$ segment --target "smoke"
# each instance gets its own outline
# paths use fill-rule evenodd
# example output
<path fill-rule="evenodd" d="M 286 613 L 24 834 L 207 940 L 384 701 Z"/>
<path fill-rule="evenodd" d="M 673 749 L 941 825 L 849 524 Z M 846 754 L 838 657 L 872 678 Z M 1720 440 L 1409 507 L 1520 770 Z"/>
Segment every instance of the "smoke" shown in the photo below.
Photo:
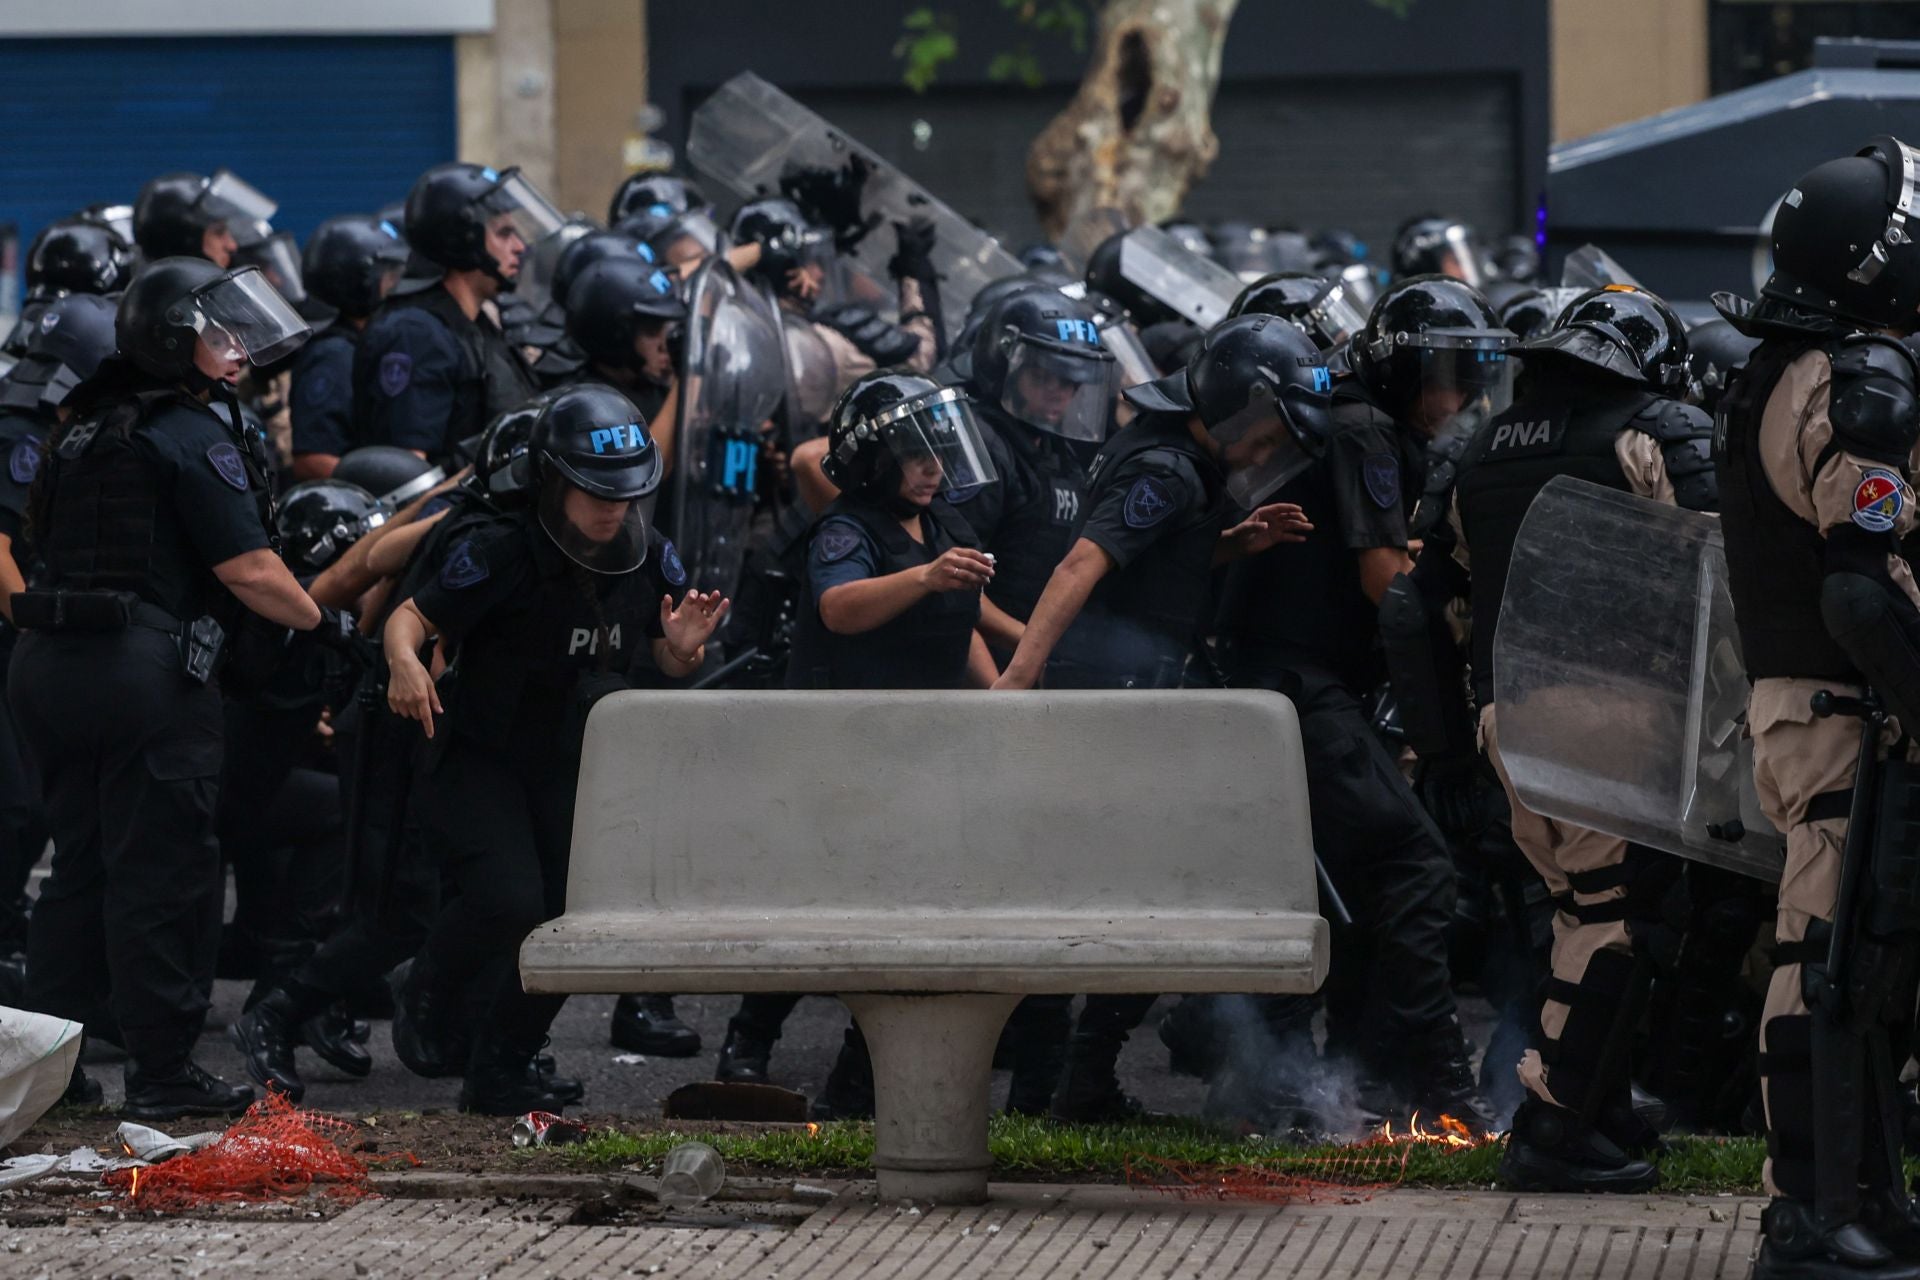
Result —
<path fill-rule="evenodd" d="M 1211 1121 L 1247 1126 L 1266 1135 L 1345 1141 L 1365 1136 L 1378 1122 L 1366 1099 L 1369 1091 L 1355 1062 L 1339 1053 L 1321 1054 L 1315 1031 L 1315 1001 L 1308 997 L 1226 995 L 1209 998 L 1208 1012 L 1219 1055 L 1203 1113 Z"/>

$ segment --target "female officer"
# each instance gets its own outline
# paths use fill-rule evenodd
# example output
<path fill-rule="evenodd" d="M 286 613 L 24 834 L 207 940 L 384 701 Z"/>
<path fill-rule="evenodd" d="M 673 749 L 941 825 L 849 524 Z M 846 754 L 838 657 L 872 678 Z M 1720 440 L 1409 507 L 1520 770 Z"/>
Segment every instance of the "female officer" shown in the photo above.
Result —
<path fill-rule="evenodd" d="M 596 697 L 624 686 L 644 636 L 656 667 L 671 677 L 689 676 L 703 663 L 704 646 L 729 607 L 718 594 L 685 593 L 686 572 L 673 545 L 651 528 L 650 517 L 663 470 L 661 454 L 634 404 L 609 386 L 584 384 L 555 393 L 533 428 L 526 453 L 516 460 L 535 499 L 526 509 L 485 523 L 449 547 L 436 577 L 394 612 L 384 631 L 391 707 L 436 739 L 420 801 L 422 832 L 460 892 L 441 912 L 400 994 L 394 1037 L 443 1042 L 469 984 L 485 983 L 489 1002 L 474 1031 L 460 1108 L 491 1115 L 558 1109 L 576 1099 L 553 1092 L 533 1064 L 564 997 L 525 994 L 514 961 L 528 933 L 563 910 L 578 755 L 587 712 Z M 436 727 L 443 700 L 419 654 L 434 635 L 450 649 L 446 724 Z"/>

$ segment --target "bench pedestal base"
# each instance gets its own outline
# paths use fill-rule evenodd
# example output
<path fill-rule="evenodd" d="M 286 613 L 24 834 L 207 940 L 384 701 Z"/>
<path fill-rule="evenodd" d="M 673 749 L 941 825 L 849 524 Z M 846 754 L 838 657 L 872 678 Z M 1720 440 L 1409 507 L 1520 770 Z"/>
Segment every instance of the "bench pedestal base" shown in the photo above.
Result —
<path fill-rule="evenodd" d="M 951 994 L 917 995 L 858 993 L 841 995 L 866 1038 L 873 1065 L 876 1113 L 874 1162 L 880 1198 L 977 1205 L 987 1199 L 990 1158 L 987 1141 L 992 1056 L 1001 1028 L 1022 996 L 1005 994 Z"/>

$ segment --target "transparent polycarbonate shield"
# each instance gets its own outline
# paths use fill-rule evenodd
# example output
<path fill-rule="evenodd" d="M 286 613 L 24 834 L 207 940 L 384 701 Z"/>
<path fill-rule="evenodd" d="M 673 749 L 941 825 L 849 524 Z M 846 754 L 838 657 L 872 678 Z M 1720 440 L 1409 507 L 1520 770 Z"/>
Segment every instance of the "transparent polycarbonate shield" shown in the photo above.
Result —
<path fill-rule="evenodd" d="M 790 312 L 780 311 L 779 316 L 785 348 L 789 382 L 788 423 L 795 442 L 819 435 L 839 394 L 837 366 L 830 349 L 813 324 Z"/>
<path fill-rule="evenodd" d="M 812 171 L 852 175 L 865 168 L 856 196 L 861 224 L 871 228 L 846 254 L 860 273 L 882 285 L 890 281 L 886 265 L 897 249 L 892 224 L 928 219 L 935 229 L 932 263 L 938 273 L 942 319 L 949 341 L 957 335 L 974 295 L 988 282 L 1020 272 L 1020 263 L 995 240 L 881 157 L 752 72 L 743 72 L 722 85 L 692 115 L 687 152 L 690 163 L 745 198 L 782 194 L 781 179 Z"/>
<path fill-rule="evenodd" d="M 1083 276 L 1094 251 L 1109 238 L 1129 230 L 1133 225 L 1121 210 L 1107 206 L 1098 206 L 1075 213 L 1070 219 L 1056 246 L 1072 271 Z"/>
<path fill-rule="evenodd" d="M 1589 244 L 1571 252 L 1563 264 L 1561 283 L 1563 287 L 1584 291 L 1611 285 L 1628 285 L 1638 288 L 1643 288 L 1639 280 L 1599 247 Z"/>
<path fill-rule="evenodd" d="M 1499 752 L 1521 801 L 1536 812 L 1757 878 L 1779 880 L 1785 843 L 1762 816 L 1755 793 L 1745 719 L 1747 694 L 1718 520 L 1564 476 L 1553 480 L 1538 493 L 1518 532 L 1494 644 L 1494 678 Z"/>
<path fill-rule="evenodd" d="M 1143 226 L 1130 231 L 1121 243 L 1121 273 L 1126 279 L 1175 312 L 1203 328 L 1209 328 L 1226 318 L 1232 303 L 1244 286 L 1231 270 L 1190 249 L 1159 227 Z"/>
<path fill-rule="evenodd" d="M 754 508 L 762 433 L 788 391 L 785 349 L 780 323 L 758 293 L 736 274 L 721 254 L 703 263 L 690 282 L 686 353 L 679 407 L 673 538 L 695 589 L 733 594 L 738 590 Z"/>

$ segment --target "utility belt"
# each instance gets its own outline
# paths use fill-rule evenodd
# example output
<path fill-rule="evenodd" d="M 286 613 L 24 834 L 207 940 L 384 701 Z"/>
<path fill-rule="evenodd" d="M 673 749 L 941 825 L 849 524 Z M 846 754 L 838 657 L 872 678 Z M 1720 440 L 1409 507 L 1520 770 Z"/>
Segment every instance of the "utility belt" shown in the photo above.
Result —
<path fill-rule="evenodd" d="M 14 623 L 20 630 L 54 632 L 112 632 L 137 627 L 158 631 L 175 639 L 181 653 L 185 674 L 196 683 L 205 685 L 215 672 L 226 641 L 224 629 L 210 615 L 186 622 L 130 591 L 74 591 L 38 588 L 13 596 Z"/>

